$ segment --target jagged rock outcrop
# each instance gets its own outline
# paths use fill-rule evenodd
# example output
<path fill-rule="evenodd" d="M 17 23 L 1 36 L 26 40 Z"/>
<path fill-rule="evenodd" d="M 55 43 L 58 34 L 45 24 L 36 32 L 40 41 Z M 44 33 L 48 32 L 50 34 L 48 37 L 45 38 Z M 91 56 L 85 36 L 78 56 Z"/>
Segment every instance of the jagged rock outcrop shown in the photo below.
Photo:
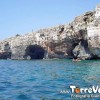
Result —
<path fill-rule="evenodd" d="M 80 16 L 76 17 L 74 21 L 68 24 L 64 25 L 60 25 L 55 27 L 44 29 L 38 30 L 40 31 L 30 33 L 23 35 L 22 36 L 18 35 L 14 37 L 4 40 L 0 42 L 0 58 L 3 59 L 11 58 L 12 59 L 27 59 L 50 58 L 77 58 L 86 59 L 99 58 L 100 56 L 100 5 L 97 5 L 95 10 L 93 11 L 87 12 L 84 14 Z M 5 53 L 6 54 L 8 55 L 5 56 Z M 5 57 L 3 57 L 4 54 Z"/>
<path fill-rule="evenodd" d="M 87 30 L 88 44 L 89 49 L 90 47 L 90 51 L 95 58 L 100 58 L 100 4 L 96 6 L 95 13 L 95 19 L 88 25 Z"/>

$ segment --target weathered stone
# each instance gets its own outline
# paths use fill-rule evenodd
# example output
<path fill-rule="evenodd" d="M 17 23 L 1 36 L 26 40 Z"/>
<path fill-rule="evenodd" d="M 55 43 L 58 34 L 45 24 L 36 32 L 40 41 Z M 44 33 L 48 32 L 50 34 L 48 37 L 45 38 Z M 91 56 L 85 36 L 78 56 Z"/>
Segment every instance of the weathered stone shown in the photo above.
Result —
<path fill-rule="evenodd" d="M 27 47 L 32 46 L 37 45 L 41 47 L 43 49 L 44 53 L 44 58 L 72 58 L 74 57 L 84 59 L 90 59 L 98 57 L 99 59 L 100 55 L 100 3 L 98 6 L 97 4 L 95 11 L 86 12 L 86 13 L 80 16 L 76 17 L 74 21 L 66 25 L 60 25 L 55 27 L 44 29 L 39 30 L 36 32 L 29 33 L 21 36 L 22 35 L 18 35 L 14 37 L 4 40 L 0 42 L 0 55 L 1 59 L 3 58 L 8 59 L 6 58 L 17 59 L 25 59 L 42 58 L 38 55 L 42 55 L 41 54 L 40 52 L 37 53 L 36 51 L 40 51 L 37 49 L 41 49 L 39 48 L 36 49 L 35 53 L 33 52 L 35 49 L 33 50 L 32 48 L 32 52 L 28 53 L 27 55 L 27 48 L 31 51 L 31 49 Z M 9 56 L 3 57 L 2 58 L 3 54 L 10 54 Z M 43 58 L 43 56 L 41 57 Z"/>

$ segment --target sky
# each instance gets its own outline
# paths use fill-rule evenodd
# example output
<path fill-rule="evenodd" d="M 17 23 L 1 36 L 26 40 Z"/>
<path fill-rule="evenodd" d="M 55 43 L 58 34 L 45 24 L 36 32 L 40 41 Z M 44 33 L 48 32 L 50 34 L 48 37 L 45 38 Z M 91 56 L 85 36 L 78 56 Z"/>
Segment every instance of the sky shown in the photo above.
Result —
<path fill-rule="evenodd" d="M 25 34 L 34 31 L 34 32 L 40 29 L 47 28 L 55 26 L 62 24 L 66 24 L 72 21 L 75 17 L 85 13 L 85 12 L 94 10 L 96 5 L 99 3 L 100 3 L 100 0 L 0 0 L 0 40 L 14 36 L 17 34 Z"/>

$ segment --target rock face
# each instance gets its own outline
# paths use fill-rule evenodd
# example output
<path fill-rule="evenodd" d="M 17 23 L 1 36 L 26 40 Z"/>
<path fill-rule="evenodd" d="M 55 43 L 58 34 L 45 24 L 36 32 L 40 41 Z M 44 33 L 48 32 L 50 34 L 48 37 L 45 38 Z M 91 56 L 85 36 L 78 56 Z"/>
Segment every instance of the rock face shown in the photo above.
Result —
<path fill-rule="evenodd" d="M 44 29 L 39 30 L 39 31 L 26 34 L 22 36 L 17 35 L 17 36 L 4 40 L 0 42 L 0 59 L 34 59 L 53 58 L 75 58 L 88 59 L 99 58 L 100 56 L 100 4 L 98 5 L 97 5 L 95 10 L 93 11 L 87 12 L 84 14 L 80 16 L 76 17 L 74 21 L 68 24 L 62 25 L 57 26 L 55 27 Z"/>
<path fill-rule="evenodd" d="M 100 58 L 100 3 L 98 6 L 97 4 L 95 11 L 95 16 L 94 14 L 95 18 L 93 21 L 93 22 L 90 23 L 87 28 L 87 31 L 88 43 L 90 50 L 90 51 L 94 57 L 99 58 Z"/>

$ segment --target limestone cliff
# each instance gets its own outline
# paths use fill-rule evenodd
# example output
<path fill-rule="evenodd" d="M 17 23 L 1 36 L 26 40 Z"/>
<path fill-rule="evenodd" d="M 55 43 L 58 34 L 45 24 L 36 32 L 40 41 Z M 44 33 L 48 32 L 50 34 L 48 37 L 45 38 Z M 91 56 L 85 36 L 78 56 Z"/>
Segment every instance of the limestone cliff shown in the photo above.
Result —
<path fill-rule="evenodd" d="M 99 58 L 100 56 L 100 5 L 97 5 L 95 10 L 93 11 L 87 12 L 84 14 L 75 18 L 75 20 L 68 24 L 62 25 L 57 26 L 55 27 L 44 29 L 42 29 L 36 32 L 26 34 L 21 36 L 17 36 L 4 40 L 0 42 L 0 58 L 3 59 L 8 59 L 6 58 L 15 59 L 33 59 L 52 58 L 77 58 L 86 59 Z"/>

